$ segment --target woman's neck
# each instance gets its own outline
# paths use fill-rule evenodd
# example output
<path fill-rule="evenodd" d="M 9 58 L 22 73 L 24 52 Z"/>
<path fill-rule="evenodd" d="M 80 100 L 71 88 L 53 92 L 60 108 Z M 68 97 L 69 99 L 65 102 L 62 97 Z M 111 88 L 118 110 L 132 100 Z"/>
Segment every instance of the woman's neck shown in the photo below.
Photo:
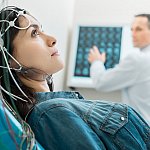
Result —
<path fill-rule="evenodd" d="M 34 90 L 34 92 L 50 92 L 49 86 L 48 85 L 46 79 L 43 81 L 37 81 L 30 79 L 26 79 L 21 77 L 20 79 L 23 83 L 24 84 L 28 87 Z"/>
<path fill-rule="evenodd" d="M 41 82 L 37 81 L 39 82 L 36 81 L 37 83 L 32 84 L 32 88 L 33 88 L 35 92 L 50 92 L 49 85 L 48 87 L 47 81 L 41 81 L 43 82 L 39 81 Z"/>

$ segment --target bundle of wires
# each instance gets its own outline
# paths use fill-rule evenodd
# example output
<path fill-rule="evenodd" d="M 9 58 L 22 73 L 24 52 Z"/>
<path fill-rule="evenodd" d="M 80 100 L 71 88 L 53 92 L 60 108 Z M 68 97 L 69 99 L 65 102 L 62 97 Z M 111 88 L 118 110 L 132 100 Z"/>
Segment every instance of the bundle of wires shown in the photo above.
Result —
<path fill-rule="evenodd" d="M 0 126 L 2 125 L 1 130 L 0 137 L 3 137 L 1 138 L 0 139 L 0 148 L 2 148 L 4 150 L 9 150 L 10 148 L 9 144 L 15 146 L 11 148 L 17 150 L 35 150 L 37 149 L 36 144 L 38 143 L 36 143 L 34 135 L 28 124 L 19 117 L 19 116 L 7 102 L 3 99 L 2 100 L 0 103 L 1 107 L 0 108 L 1 115 L 0 116 L 1 121 Z M 10 141 L 9 142 L 6 146 L 6 141 L 4 145 L 4 140 Z M 11 117 L 10 113 L 14 115 Z M 17 120 L 12 120 L 12 119 L 16 119 Z M 8 135 L 9 133 L 9 137 Z M 13 145 L 12 143 L 13 141 Z"/>
<path fill-rule="evenodd" d="M 5 125 L 6 130 L 4 131 L 8 131 L 12 141 L 14 142 L 15 146 L 16 147 L 12 149 L 21 150 L 25 148 L 27 150 L 33 150 L 38 149 L 37 146 L 37 144 L 33 133 L 29 125 L 23 120 L 22 119 L 19 114 L 16 106 L 15 105 L 14 100 L 19 100 L 27 102 L 27 101 L 16 95 L 12 94 L 10 86 L 10 76 L 14 81 L 19 90 L 20 90 L 25 97 L 29 100 L 29 99 L 26 95 L 22 90 L 16 81 L 11 71 L 12 68 L 9 67 L 9 65 L 8 61 L 10 57 L 15 60 L 18 65 L 20 64 L 12 57 L 12 56 L 9 51 L 10 47 L 9 48 L 9 44 L 7 44 L 7 47 L 4 47 L 4 42 L 2 36 L 5 34 L 7 34 L 7 43 L 11 43 L 8 41 L 10 40 L 9 36 L 9 32 L 6 32 L 6 30 L 9 30 L 10 25 L 12 28 L 14 24 L 10 24 L 13 22 L 8 22 L 6 17 L 2 20 L 0 20 L 0 22 L 8 23 L 9 25 L 7 29 L 3 29 L 3 25 L 1 28 L 0 35 L 0 52 L 3 57 L 2 58 L 2 64 L 1 68 L 3 68 L 3 79 L 6 86 L 5 87 L 5 88 L 0 85 L 0 89 L 8 95 L 11 101 L 13 108 L 9 105 L 6 99 L 3 99 L 5 98 L 1 96 L 0 105 L 2 105 L 3 112 L 4 112 L 5 119 L 4 121 L 2 117 L 1 120 L 1 124 Z M 20 124 L 22 129 L 17 135 L 12 126 L 11 123 L 10 117 L 9 117 L 7 112 L 8 110 L 15 118 Z M 2 150 L 8 149 L 7 147 L 0 138 L 0 147 L 4 149 Z M 1 2 L 1 6 L 6 6 L 7 4 L 8 3 L 4 0 Z M 17 11 L 12 8 L 14 7 L 6 8 L 12 10 L 12 12 Z M 20 13 L 21 12 L 17 12 L 19 17 Z M 1 131 L 1 136 L 3 133 L 3 131 Z M 20 139 L 18 142 L 18 138 Z M 21 69 L 20 67 L 18 70 Z M 6 121 L 6 125 L 5 123 Z"/>

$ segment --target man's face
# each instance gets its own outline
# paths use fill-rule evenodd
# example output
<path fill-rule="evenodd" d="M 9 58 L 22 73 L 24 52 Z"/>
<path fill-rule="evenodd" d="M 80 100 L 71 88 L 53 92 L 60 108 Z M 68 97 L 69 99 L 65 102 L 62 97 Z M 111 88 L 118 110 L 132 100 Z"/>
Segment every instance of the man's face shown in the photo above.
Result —
<path fill-rule="evenodd" d="M 150 44 L 150 27 L 148 25 L 148 19 L 145 17 L 135 17 L 135 18 L 132 24 L 131 28 L 132 34 L 132 38 L 134 47 L 142 48 Z"/>

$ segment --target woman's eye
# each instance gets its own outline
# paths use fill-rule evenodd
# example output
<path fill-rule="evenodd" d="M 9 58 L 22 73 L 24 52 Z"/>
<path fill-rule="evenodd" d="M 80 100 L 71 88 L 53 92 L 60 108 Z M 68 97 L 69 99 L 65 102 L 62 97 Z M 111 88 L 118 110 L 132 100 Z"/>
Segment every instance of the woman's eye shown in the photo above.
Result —
<path fill-rule="evenodd" d="M 31 35 L 33 37 L 35 37 L 40 34 L 39 33 L 37 30 L 32 30 Z"/>

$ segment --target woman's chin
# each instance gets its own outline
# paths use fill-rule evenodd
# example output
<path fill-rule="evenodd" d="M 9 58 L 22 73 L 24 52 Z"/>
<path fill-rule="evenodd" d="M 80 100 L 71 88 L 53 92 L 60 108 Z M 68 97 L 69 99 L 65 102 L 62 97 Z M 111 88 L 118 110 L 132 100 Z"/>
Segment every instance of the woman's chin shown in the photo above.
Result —
<path fill-rule="evenodd" d="M 60 65 L 59 63 L 58 71 L 62 70 L 65 66 L 64 62 L 61 60 Z"/>
<path fill-rule="evenodd" d="M 58 66 L 60 67 L 56 67 L 58 68 L 50 72 L 52 73 L 49 74 L 54 74 L 60 71 L 64 68 L 64 64 L 60 65 Z"/>

